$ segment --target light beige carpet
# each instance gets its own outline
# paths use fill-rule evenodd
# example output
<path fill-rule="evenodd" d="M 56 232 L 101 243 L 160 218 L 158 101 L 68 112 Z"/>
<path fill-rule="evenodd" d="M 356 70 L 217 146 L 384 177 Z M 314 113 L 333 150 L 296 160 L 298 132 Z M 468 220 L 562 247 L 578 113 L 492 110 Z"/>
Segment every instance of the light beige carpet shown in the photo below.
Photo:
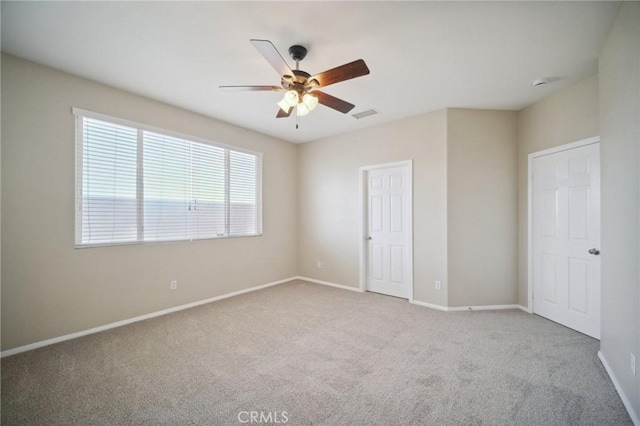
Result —
<path fill-rule="evenodd" d="M 632 423 L 597 356 L 599 342 L 542 318 L 515 310 L 447 313 L 412 305 L 403 300 L 370 293 L 360 294 L 303 282 L 293 282 L 2 359 L 2 425 L 232 425 L 250 421 L 251 412 L 262 412 L 262 419 L 293 425 L 481 425 L 627 425 Z"/>

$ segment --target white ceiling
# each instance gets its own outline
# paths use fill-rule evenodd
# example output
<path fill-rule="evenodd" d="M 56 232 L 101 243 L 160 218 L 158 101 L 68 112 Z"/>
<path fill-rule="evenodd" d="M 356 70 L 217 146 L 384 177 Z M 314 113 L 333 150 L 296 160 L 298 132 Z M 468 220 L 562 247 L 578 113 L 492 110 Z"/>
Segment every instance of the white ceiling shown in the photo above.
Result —
<path fill-rule="evenodd" d="M 198 2 L 2 2 L 2 51 L 292 142 L 305 142 L 447 107 L 507 109 L 518 110 L 597 71 L 597 55 L 615 17 L 620 2 Z M 374 107 L 381 114 L 359 120 L 321 106 L 300 120 L 300 128 L 295 130 L 295 118 L 275 119 L 280 92 L 223 92 L 218 85 L 278 85 L 279 76 L 249 42 L 250 38 L 270 39 L 293 68 L 287 50 L 291 44 L 302 44 L 310 50 L 300 68 L 312 74 L 361 58 L 367 62 L 372 74 L 327 87 L 324 91 L 355 104 L 354 114 Z M 553 83 L 532 88 L 533 79 L 548 77 Z"/>

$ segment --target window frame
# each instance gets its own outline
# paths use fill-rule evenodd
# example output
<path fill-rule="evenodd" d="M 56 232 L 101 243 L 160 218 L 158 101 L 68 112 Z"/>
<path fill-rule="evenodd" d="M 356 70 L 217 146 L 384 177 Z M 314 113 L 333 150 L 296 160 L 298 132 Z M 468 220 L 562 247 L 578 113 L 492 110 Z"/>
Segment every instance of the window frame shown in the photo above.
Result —
<path fill-rule="evenodd" d="M 144 124 L 137 122 L 79 108 L 72 106 L 72 111 L 75 121 L 75 204 L 74 208 L 75 218 L 75 230 L 74 241 L 76 249 L 117 246 L 152 244 L 177 243 L 236 238 L 262 237 L 263 230 L 263 153 L 245 148 L 213 141 L 199 137 Z M 83 217 L 82 213 L 83 195 L 83 118 L 95 119 L 117 125 L 127 126 L 138 130 L 137 143 L 137 166 L 136 173 L 137 179 L 144 179 L 143 173 L 143 132 L 147 131 L 192 142 L 204 144 L 227 150 L 227 157 L 233 151 L 256 156 L 256 233 L 240 235 L 228 235 L 200 238 L 190 238 L 175 240 L 145 241 L 143 232 L 144 220 L 144 190 L 142 185 L 138 183 L 136 192 L 137 210 L 137 241 L 102 243 L 82 243 L 82 229 Z M 227 167 L 225 171 L 226 181 L 225 190 L 228 191 L 229 171 Z M 227 211 L 229 206 L 224 206 Z"/>

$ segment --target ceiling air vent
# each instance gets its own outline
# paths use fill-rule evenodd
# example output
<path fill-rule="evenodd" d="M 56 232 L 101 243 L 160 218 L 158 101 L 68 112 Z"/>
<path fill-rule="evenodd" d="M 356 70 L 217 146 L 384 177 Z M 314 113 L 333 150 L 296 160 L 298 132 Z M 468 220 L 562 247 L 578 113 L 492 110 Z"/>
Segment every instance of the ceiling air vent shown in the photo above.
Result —
<path fill-rule="evenodd" d="M 374 109 L 370 109 L 370 110 L 363 111 L 355 114 L 352 114 L 353 117 L 357 119 L 360 119 L 377 114 L 379 112 Z"/>

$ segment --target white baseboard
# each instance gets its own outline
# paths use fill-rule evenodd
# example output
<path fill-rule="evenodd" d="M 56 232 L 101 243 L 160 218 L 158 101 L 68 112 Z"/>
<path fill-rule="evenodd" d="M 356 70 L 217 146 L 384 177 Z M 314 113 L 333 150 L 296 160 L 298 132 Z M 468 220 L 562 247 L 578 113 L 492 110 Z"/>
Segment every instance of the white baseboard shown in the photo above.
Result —
<path fill-rule="evenodd" d="M 471 311 L 494 310 L 501 310 L 516 309 L 520 309 L 520 305 L 512 304 L 508 304 L 506 305 L 491 305 L 469 306 L 453 307 L 449 307 L 449 311 L 453 312 L 456 311 Z"/>
<path fill-rule="evenodd" d="M 532 309 L 529 308 L 521 305 L 517 305 L 519 309 L 527 313 L 533 313 Z"/>
<path fill-rule="evenodd" d="M 341 289 L 346 290 L 358 292 L 363 292 L 360 288 L 343 285 L 325 281 L 315 279 L 301 276 L 298 276 L 294 278 L 296 279 L 306 281 L 317 284 L 319 284 L 332 287 Z"/>
<path fill-rule="evenodd" d="M 421 306 L 442 311 L 449 312 L 470 311 L 493 310 L 519 309 L 529 313 L 528 309 L 520 305 L 515 304 L 503 305 L 490 305 L 472 306 L 454 307 L 450 307 L 414 300 L 410 300 L 410 303 Z"/>
<path fill-rule="evenodd" d="M 462 311 L 496 310 L 519 309 L 530 314 L 530 311 L 526 307 L 517 304 L 501 305 L 468 306 L 458 307 L 450 307 L 409 299 L 409 303 L 429 308 L 447 312 Z M 330 282 L 315 279 L 301 276 L 297 276 L 296 279 L 346 290 L 358 292 L 365 292 L 358 287 L 347 286 Z"/>
<path fill-rule="evenodd" d="M 162 310 L 120 321 L 89 329 L 57 337 L 14 348 L 0 352 L 0 358 L 6 357 L 39 348 L 107 330 L 133 323 L 183 310 L 209 303 L 262 289 L 298 279 L 300 277 L 292 277 L 286 279 L 272 282 L 222 295 L 198 301 Z"/>
<path fill-rule="evenodd" d="M 635 426 L 640 426 L 640 418 L 637 412 L 636 414 L 629 400 L 621 387 L 602 352 L 598 350 L 598 356 L 605 369 L 608 374 L 626 409 L 632 421 Z"/>
<path fill-rule="evenodd" d="M 414 299 L 412 299 L 408 301 L 412 304 L 438 310 L 447 312 L 449 309 L 448 307 L 430 303 L 426 302 L 418 301 Z"/>
<path fill-rule="evenodd" d="M 285 279 L 268 283 L 226 294 L 178 306 L 97 327 L 61 336 L 41 341 L 10 349 L 0 352 L 0 358 L 2 358 L 54 344 L 115 328 L 136 322 L 160 316 L 228 298 L 288 282 L 295 280 L 301 280 L 313 283 L 356 292 L 364 292 L 358 287 L 348 286 L 301 276 L 296 276 Z M 415 300 L 409 300 L 410 303 L 429 308 L 447 312 L 455 311 L 480 310 L 513 309 L 520 309 L 526 312 L 529 312 L 527 308 L 519 305 L 497 305 L 481 306 L 459 307 L 448 307 Z"/>

